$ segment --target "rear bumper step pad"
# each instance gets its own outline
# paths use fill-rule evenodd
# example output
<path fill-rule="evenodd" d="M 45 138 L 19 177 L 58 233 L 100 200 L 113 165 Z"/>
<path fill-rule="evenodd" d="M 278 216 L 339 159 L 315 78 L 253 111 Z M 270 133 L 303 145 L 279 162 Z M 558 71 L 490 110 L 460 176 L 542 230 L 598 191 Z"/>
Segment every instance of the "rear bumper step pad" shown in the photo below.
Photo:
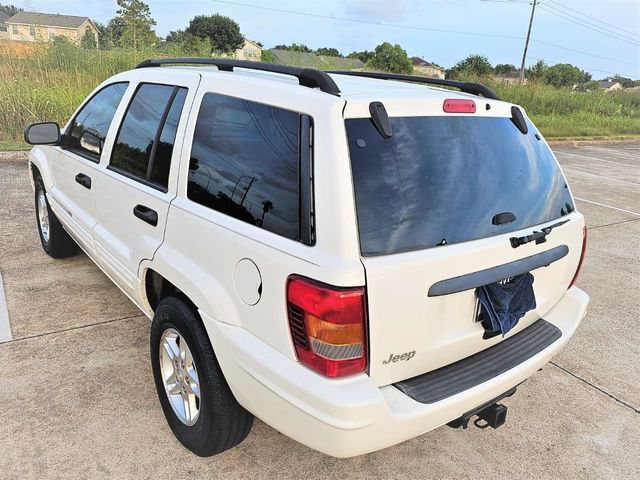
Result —
<path fill-rule="evenodd" d="M 434 403 L 469 389 L 487 381 L 507 371 L 532 357 L 549 346 L 562 336 L 560 329 L 543 319 L 539 319 L 529 327 L 509 338 L 489 348 L 454 363 L 438 369 L 394 384 L 394 386 L 408 396 L 421 403 Z"/>

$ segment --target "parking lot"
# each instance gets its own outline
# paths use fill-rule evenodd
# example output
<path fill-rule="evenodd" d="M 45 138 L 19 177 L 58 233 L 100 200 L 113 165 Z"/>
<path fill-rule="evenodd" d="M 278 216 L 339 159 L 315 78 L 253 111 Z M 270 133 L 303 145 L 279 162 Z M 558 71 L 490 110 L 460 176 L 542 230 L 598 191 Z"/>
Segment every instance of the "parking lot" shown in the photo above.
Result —
<path fill-rule="evenodd" d="M 521 386 L 515 396 L 502 402 L 510 408 L 507 423 L 497 430 L 453 430 L 446 426 L 391 448 L 357 458 L 342 460 L 331 458 L 304 447 L 257 420 L 248 438 L 238 447 L 219 456 L 202 459 L 188 452 L 175 440 L 164 419 L 156 395 L 148 357 L 149 322 L 83 253 L 61 262 L 50 258 L 40 249 L 25 153 L 0 160 L 0 343 L 0 387 L 0 478 L 208 478 L 212 479 L 313 478 L 357 479 L 432 478 L 560 478 L 564 480 L 590 478 L 640 478 L 640 193 L 640 142 L 554 148 L 589 227 L 588 253 L 578 284 L 591 295 L 590 311 L 572 341 L 550 364 Z"/>

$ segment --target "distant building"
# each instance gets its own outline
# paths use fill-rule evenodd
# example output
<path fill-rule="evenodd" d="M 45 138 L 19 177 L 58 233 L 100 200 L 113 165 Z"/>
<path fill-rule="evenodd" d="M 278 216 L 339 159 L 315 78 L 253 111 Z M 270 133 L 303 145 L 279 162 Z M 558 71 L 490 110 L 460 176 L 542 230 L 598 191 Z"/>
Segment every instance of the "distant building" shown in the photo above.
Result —
<path fill-rule="evenodd" d="M 621 83 L 610 78 L 608 79 L 598 81 L 599 88 L 602 90 L 609 91 L 613 91 L 622 89 L 623 87 Z"/>
<path fill-rule="evenodd" d="M 6 23 L 6 22 L 9 17 L 9 15 L 8 15 L 2 11 L 0 11 L 0 40 L 3 39 L 7 39 L 8 37 L 8 27 Z"/>
<path fill-rule="evenodd" d="M 87 29 L 93 34 L 97 45 L 98 43 L 98 29 L 91 19 L 87 17 L 53 14 L 29 12 L 20 12 L 6 20 L 8 39 L 12 41 L 34 42 L 41 41 L 49 41 L 57 36 L 63 36 L 76 43 L 80 43 Z"/>
<path fill-rule="evenodd" d="M 239 60 L 243 60 L 260 61 L 262 54 L 262 47 L 256 43 L 244 37 L 244 45 L 240 49 L 236 50 L 234 54 L 234 58 Z"/>
<path fill-rule="evenodd" d="M 411 57 L 411 61 L 413 66 L 414 73 L 421 74 L 428 77 L 434 78 L 445 79 L 445 70 L 441 67 L 435 64 L 429 62 L 419 57 Z"/>

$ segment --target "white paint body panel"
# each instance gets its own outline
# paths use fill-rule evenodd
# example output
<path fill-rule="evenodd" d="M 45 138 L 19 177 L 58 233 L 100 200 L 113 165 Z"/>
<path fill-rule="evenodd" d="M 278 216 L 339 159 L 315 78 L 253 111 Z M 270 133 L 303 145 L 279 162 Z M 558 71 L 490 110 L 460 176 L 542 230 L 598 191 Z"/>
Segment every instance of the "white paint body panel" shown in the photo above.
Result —
<path fill-rule="evenodd" d="M 57 216 L 92 258 L 147 315 L 152 316 L 144 284 L 148 269 L 156 271 L 186 295 L 198 308 L 227 381 L 239 402 L 262 420 L 304 444 L 333 456 L 348 457 L 384 448 L 440 426 L 517 385 L 546 363 L 567 342 L 586 312 L 588 296 L 577 288 L 566 290 L 577 266 L 582 239 L 583 216 L 576 212 L 541 245 L 529 244 L 516 249 L 507 248 L 509 234 L 428 250 L 371 258 L 360 257 L 354 196 L 344 118 L 368 117 L 369 102 L 382 100 L 391 116 L 442 115 L 443 98 L 473 98 L 478 104 L 478 116 L 509 116 L 510 104 L 449 91 L 384 81 L 334 76 L 344 94 L 340 97 L 297 86 L 297 80 L 275 74 L 179 67 L 142 69 L 117 75 L 107 83 L 126 80 L 131 83 L 111 125 L 100 165 L 60 160 L 58 147 L 35 147 L 29 157 L 41 172 Z M 186 194 L 191 145 L 200 104 L 207 91 L 264 103 L 313 117 L 313 166 L 316 245 L 306 246 L 190 201 Z M 538 308 L 523 317 L 513 333 L 520 331 L 542 316 L 562 330 L 562 338 L 519 366 L 478 386 L 432 405 L 419 404 L 389 384 L 452 363 L 501 341 L 501 336 L 481 342 L 481 328 L 468 314 L 475 304 L 472 290 L 434 299 L 427 299 L 428 287 L 437 281 L 513 261 L 562 244 L 569 246 L 570 255 L 548 267 L 534 271 Z M 286 279 L 294 273 L 337 286 L 367 286 L 370 354 L 368 372 L 341 379 L 327 379 L 298 363 L 287 321 Z M 190 89 L 180 122 L 173 155 L 168 191 L 164 194 L 106 169 L 115 135 L 136 84 L 141 81 L 170 84 L 188 84 Z M 239 295 L 234 280 L 250 274 L 235 271 L 241 260 L 248 259 L 258 268 L 261 287 L 258 303 L 251 305 L 258 282 L 255 272 L 250 273 L 252 290 Z M 158 228 L 152 230 L 131 214 L 134 205 L 146 202 L 160 214 Z M 91 169 L 97 183 L 89 196 L 73 179 L 79 167 Z M 390 353 L 417 351 L 413 360 L 381 366 Z M 531 233 L 533 227 L 519 231 L 518 235 Z"/>

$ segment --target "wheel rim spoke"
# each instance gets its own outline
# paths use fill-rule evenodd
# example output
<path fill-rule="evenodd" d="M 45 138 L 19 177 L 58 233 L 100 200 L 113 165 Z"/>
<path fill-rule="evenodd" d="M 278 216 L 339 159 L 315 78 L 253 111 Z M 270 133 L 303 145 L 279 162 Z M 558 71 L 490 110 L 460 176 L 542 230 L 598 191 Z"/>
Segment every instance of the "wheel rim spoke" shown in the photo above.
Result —
<path fill-rule="evenodd" d="M 191 352 L 187 343 L 183 336 L 174 328 L 169 328 L 163 334 L 160 341 L 159 355 L 161 374 L 168 400 L 174 412 L 181 422 L 189 426 L 195 424 L 199 416 L 200 404 L 200 388 L 198 372 Z"/>
<path fill-rule="evenodd" d="M 41 232 L 45 242 L 49 242 L 49 219 L 46 198 L 43 190 L 39 190 L 38 195 L 38 220 Z"/>

